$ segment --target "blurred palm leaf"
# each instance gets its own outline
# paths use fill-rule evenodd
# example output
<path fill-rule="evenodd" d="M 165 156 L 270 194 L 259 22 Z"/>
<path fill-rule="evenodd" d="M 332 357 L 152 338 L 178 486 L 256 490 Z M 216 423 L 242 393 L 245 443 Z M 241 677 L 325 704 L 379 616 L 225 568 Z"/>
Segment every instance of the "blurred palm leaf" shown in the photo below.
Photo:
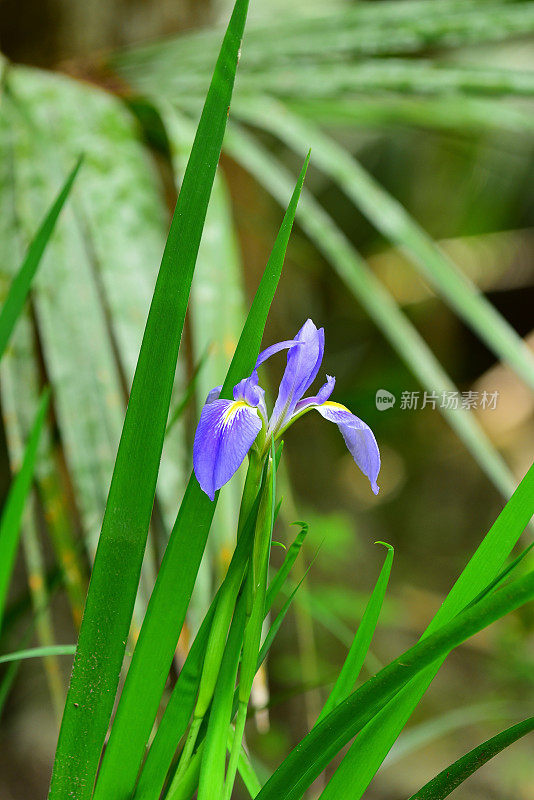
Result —
<path fill-rule="evenodd" d="M 534 380 L 534 360 L 525 343 L 394 199 L 386 194 L 359 166 L 346 149 L 303 120 L 305 116 L 329 124 L 328 108 L 334 105 L 343 124 L 373 127 L 378 121 L 428 126 L 449 123 L 451 107 L 456 129 L 491 128 L 500 124 L 520 135 L 531 129 L 530 106 L 517 106 L 517 99 L 534 96 L 534 82 L 530 71 L 466 63 L 461 45 L 497 42 L 534 33 L 534 2 L 421 2 L 366 3 L 303 15 L 289 13 L 280 23 L 258 19 L 249 28 L 233 113 L 255 129 L 266 130 L 299 153 L 312 136 L 316 141 L 314 160 L 392 242 L 411 250 L 416 265 L 450 307 L 531 385 Z M 299 212 L 303 227 L 428 391 L 455 391 L 455 387 L 434 355 L 338 227 L 314 198 L 306 191 Z M 168 130 L 177 116 L 195 116 L 206 82 L 215 33 L 206 30 L 117 54 L 109 64 L 157 107 Z M 238 129 L 233 125 L 226 138 L 226 150 L 275 198 L 287 192 L 282 164 L 265 147 L 263 135 Z M 509 496 L 516 482 L 472 414 L 441 409 L 468 449 L 501 492 Z M 502 99 L 484 99 L 489 93 Z"/>
<path fill-rule="evenodd" d="M 16 255 L 32 229 L 34 216 L 55 190 L 57 177 L 82 149 L 87 154 L 85 176 L 71 207 L 58 225 L 57 236 L 46 255 L 34 292 L 34 315 L 22 320 L 2 368 L 6 378 L 3 382 L 4 410 L 13 412 L 5 420 L 9 439 L 12 426 L 18 424 L 26 433 L 43 367 L 53 386 L 58 428 L 90 556 L 94 552 L 125 408 L 158 261 L 164 243 L 166 216 L 159 182 L 139 140 L 137 130 L 120 103 L 104 93 L 69 79 L 23 68 L 9 68 L 3 102 L 5 113 L 0 146 L 16 213 L 4 219 L 4 281 L 8 281 L 16 265 Z M 158 497 L 165 521 L 170 522 L 183 481 L 181 431 L 178 425 L 167 439 L 160 476 Z M 149 557 L 145 563 L 144 597 L 152 585 L 153 565 Z M 24 403 L 9 404 L 6 394 L 11 383 L 13 394 L 24 399 Z M 58 473 L 52 462 L 46 474 Z M 175 391 L 181 393 L 179 377 Z"/>

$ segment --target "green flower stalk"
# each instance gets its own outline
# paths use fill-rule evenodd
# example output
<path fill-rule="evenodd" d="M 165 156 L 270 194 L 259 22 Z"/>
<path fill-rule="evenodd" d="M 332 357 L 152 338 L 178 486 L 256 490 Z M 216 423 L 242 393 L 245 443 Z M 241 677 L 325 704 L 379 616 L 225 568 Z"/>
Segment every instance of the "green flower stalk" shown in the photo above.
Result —
<path fill-rule="evenodd" d="M 230 800 L 238 765 L 253 680 L 256 673 L 265 607 L 268 568 L 275 509 L 275 488 L 276 458 L 274 450 L 274 437 L 272 440 L 265 487 L 261 497 L 252 559 L 249 563 L 247 579 L 247 618 L 243 640 L 243 650 L 238 693 L 238 708 L 234 736 L 223 794 L 223 800 Z"/>

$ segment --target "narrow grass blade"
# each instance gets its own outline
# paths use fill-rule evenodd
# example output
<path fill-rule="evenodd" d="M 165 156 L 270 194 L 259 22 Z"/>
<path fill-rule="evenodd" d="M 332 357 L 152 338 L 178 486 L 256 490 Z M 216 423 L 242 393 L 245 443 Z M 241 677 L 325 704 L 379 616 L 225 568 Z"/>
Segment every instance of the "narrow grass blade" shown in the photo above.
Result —
<path fill-rule="evenodd" d="M 425 636 L 450 620 L 477 597 L 499 575 L 502 565 L 530 520 L 534 509 L 534 464 L 528 472 L 465 568 L 426 631 Z M 325 798 L 336 798 L 336 791 L 341 791 L 345 781 L 350 780 L 354 800 L 361 797 L 443 662 L 441 658 L 402 690 L 359 734 L 323 794 Z M 494 594 L 483 598 L 480 602 L 485 603 Z"/>
<path fill-rule="evenodd" d="M 49 394 L 47 390 L 43 395 L 27 445 L 22 465 L 20 470 L 12 483 L 0 522 L 0 628 L 1 628 L 4 609 L 10 579 L 13 568 L 23 512 L 32 483 L 39 442 L 45 420 L 49 402 Z"/>
<path fill-rule="evenodd" d="M 0 655 L 0 664 L 35 658 L 42 658 L 50 656 L 69 655 L 74 655 L 76 649 L 76 645 L 52 645 L 45 647 L 39 647 L 22 650 L 4 655 Z"/>
<path fill-rule="evenodd" d="M 207 642 L 217 599 L 215 598 L 191 648 L 151 746 L 134 796 L 134 800 L 148 800 L 153 797 L 154 793 L 161 790 L 174 754 L 192 713 L 197 689 L 199 684 L 203 653 Z M 311 568 L 311 563 L 304 576 L 293 590 L 272 624 L 260 650 L 256 667 L 260 668 L 300 586 Z M 243 771 L 247 774 L 247 786 L 256 786 L 256 794 L 261 787 L 259 783 L 255 784 L 251 775 L 252 767 L 244 762 L 244 754 L 242 749 L 238 768 L 244 780 Z M 189 787 L 197 781 L 200 768 L 197 764 L 196 769 L 188 769 L 186 775 Z M 237 709 L 237 688 L 233 694 L 232 719 Z M 195 757 L 198 756 L 204 746 L 202 741 Z M 186 787 L 181 785 L 182 794 L 187 794 Z M 231 743 L 235 739 L 232 728 Z"/>
<path fill-rule="evenodd" d="M 28 578 L 28 584 L 35 614 L 35 626 L 38 642 L 43 647 L 51 647 L 55 642 L 55 636 L 52 612 L 46 579 L 46 573 L 43 549 L 40 539 L 36 516 L 36 505 L 34 492 L 29 497 L 28 507 L 22 521 L 21 541 Z M 58 659 L 54 655 L 50 655 L 45 658 L 43 663 L 55 717 L 59 726 L 62 717 L 65 689 Z"/>
<path fill-rule="evenodd" d="M 304 190 L 299 207 L 299 220 L 309 238 L 330 262 L 334 269 L 424 387 L 430 392 L 457 391 L 455 386 L 424 340 L 349 241 L 311 194 Z M 514 477 L 477 422 L 472 412 L 460 409 L 454 410 L 440 409 L 453 429 L 464 443 L 482 469 L 505 497 L 509 497 L 516 484 Z M 225 142 L 225 150 L 248 170 L 267 191 L 280 202 L 290 186 L 290 178 L 277 160 L 251 136 L 233 125 L 229 128 Z"/>
<path fill-rule="evenodd" d="M 207 216 L 191 293 L 189 312 L 192 356 L 197 360 L 203 352 L 209 351 L 209 356 L 197 382 L 196 410 L 199 414 L 209 391 L 214 387 L 221 384 L 244 323 L 246 306 L 240 250 L 238 245 L 230 198 L 224 172 L 221 168 L 216 176 Z M 236 511 L 240 506 L 245 468 L 243 467 L 219 497 L 207 545 L 207 552 L 199 571 L 189 610 L 190 619 L 202 618 L 212 596 L 212 586 L 218 583 L 224 572 L 228 554 L 233 549 L 236 529 Z M 176 179 L 183 173 L 184 163 L 192 142 L 194 127 L 188 117 L 177 113 L 170 105 L 165 108 L 165 128 L 170 145 Z"/>
<path fill-rule="evenodd" d="M 4 707 L 9 694 L 18 674 L 19 664 L 18 662 L 11 662 L 0 682 L 0 718 L 1 718 Z"/>
<path fill-rule="evenodd" d="M 510 727 L 486 741 L 446 768 L 417 792 L 408 799 L 410 800 L 443 800 L 448 796 L 470 776 L 492 758 L 509 746 L 534 730 L 534 716 Z"/>
<path fill-rule="evenodd" d="M 495 131 L 507 131 L 517 133 L 533 133 L 534 121 L 527 111 L 499 100 L 479 99 L 464 95 L 460 104 L 456 97 L 443 96 L 433 97 L 416 97 L 388 95 L 384 98 L 361 95 L 356 101 L 352 94 L 347 97 L 304 98 L 286 99 L 285 104 L 295 114 L 331 128 L 338 126 L 349 126 L 353 129 L 383 126 L 395 126 L 465 132 L 480 134 Z"/>
<path fill-rule="evenodd" d="M 135 800 L 148 800 L 156 792 L 161 792 L 168 771 L 180 740 L 185 732 L 194 708 L 201 677 L 204 655 L 210 636 L 210 632 L 222 587 L 217 593 L 203 621 L 183 666 L 164 713 L 142 769 L 138 784 L 134 796 Z M 254 503 L 253 511 L 247 520 L 237 544 L 232 561 L 241 565 L 248 555 L 253 537 L 259 501 L 259 494 Z M 187 771 L 186 776 L 191 780 L 191 770 Z"/>
<path fill-rule="evenodd" d="M 247 0 L 237 0 L 206 101 L 166 244 L 141 347 L 118 451 L 85 609 L 58 745 L 50 791 L 51 800 L 70 797 L 74 793 L 82 800 L 91 796 L 102 747 L 113 705 L 134 605 L 153 502 L 180 341 L 197 253 L 225 128 L 247 8 Z"/>
<path fill-rule="evenodd" d="M 266 598 L 266 611 L 271 609 L 275 599 L 284 585 L 295 562 L 307 535 L 309 527 L 307 523 L 303 522 L 296 522 L 295 525 L 300 525 L 301 529 L 292 543 L 287 553 L 281 566 L 268 586 Z"/>
<path fill-rule="evenodd" d="M 516 557 L 510 564 L 506 566 L 486 588 L 469 604 L 474 605 L 485 596 L 499 587 L 523 561 L 534 546 L 534 541 Z"/>
<path fill-rule="evenodd" d="M 225 758 L 235 685 L 242 646 L 246 615 L 245 593 L 243 593 L 237 602 L 221 665 L 208 723 L 198 789 L 198 800 L 211 800 L 222 795 L 225 773 Z M 172 791 L 168 795 L 168 800 L 172 800 Z"/>
<path fill-rule="evenodd" d="M 313 15 L 284 15 L 284 21 L 259 20 L 249 28 L 247 70 L 243 71 L 244 85 L 269 90 L 269 77 L 273 72 L 283 78 L 284 91 L 293 96 L 303 92 L 323 92 L 332 97 L 335 93 L 358 91 L 362 56 L 381 55 L 370 64 L 380 73 L 383 56 L 418 53 L 433 48 L 458 47 L 463 44 L 505 40 L 518 34 L 525 35 L 534 29 L 534 5 L 529 2 L 513 2 L 466 4 L 463 8 L 441 1 L 438 8 L 434 3 L 380 3 L 375 9 L 372 3 L 351 5 Z M 113 57 L 112 64 L 127 80 L 136 82 L 143 91 L 155 94 L 165 87 L 172 91 L 174 97 L 201 93 L 205 85 L 210 56 L 216 48 L 216 33 L 203 31 L 123 52 Z M 395 84 L 395 70 L 389 70 L 389 82 Z M 282 65 L 291 64 L 291 68 L 283 74 Z M 414 74 L 418 68 L 412 59 Z M 322 54 L 318 66 L 317 52 Z M 369 82 L 374 74 L 370 69 Z"/>
<path fill-rule="evenodd" d="M 388 583 L 393 561 L 394 550 L 392 546 L 385 544 L 388 549 L 385 561 L 376 584 L 370 598 L 348 654 L 334 686 L 318 718 L 318 723 L 334 708 L 352 692 L 366 658 L 378 621 Z"/>
<path fill-rule="evenodd" d="M 267 477 L 260 503 L 252 556 L 249 563 L 247 581 L 245 589 L 247 604 L 247 618 L 243 638 L 243 647 L 238 688 L 238 705 L 233 746 L 230 755 L 224 788 L 222 795 L 223 800 L 230 800 L 233 790 L 244 733 L 252 687 L 257 668 L 265 610 L 266 590 L 276 503 L 276 457 L 274 443 L 274 436 L 271 436 L 271 454 L 266 466 Z"/>
<path fill-rule="evenodd" d="M 224 581 L 212 602 L 199 629 L 180 672 L 142 769 L 140 779 L 135 792 L 135 798 L 149 797 L 163 789 L 163 784 L 179 742 L 185 732 L 194 709 L 201 678 L 205 655 L 216 611 Z M 237 568 L 246 563 L 248 552 L 253 536 L 259 499 L 257 499 L 254 510 L 244 528 L 234 553 L 228 573 L 234 563 Z"/>
<path fill-rule="evenodd" d="M 383 235 L 409 255 L 417 269 L 499 359 L 508 364 L 530 387 L 534 389 L 534 356 L 522 339 L 486 298 L 475 287 L 410 215 L 403 206 L 386 192 L 374 179 L 344 148 L 313 125 L 297 118 L 285 108 L 265 98 L 237 103 L 237 113 L 253 124 L 262 126 L 294 148 L 301 149 L 304 141 L 313 147 L 315 163 L 331 177 Z"/>
<path fill-rule="evenodd" d="M 262 785 L 243 747 L 242 746 L 238 766 L 239 772 L 246 788 L 251 798 L 256 797 L 260 790 Z M 234 738 L 234 731 L 232 727 L 230 727 L 228 733 L 228 739 L 227 746 L 228 752 L 231 752 Z"/>
<path fill-rule="evenodd" d="M 7 297 L 0 313 L 0 358 L 2 357 L 13 329 L 22 310 L 34 276 L 36 272 L 47 244 L 51 236 L 60 213 L 68 197 L 81 165 L 83 157 L 80 157 L 64 184 L 52 206 L 48 212 L 30 245 L 20 269 L 12 283 Z"/>
<path fill-rule="evenodd" d="M 408 728 L 399 738 L 383 763 L 382 768 L 390 768 L 406 757 L 418 752 L 440 738 L 456 733 L 461 730 L 477 724 L 506 720 L 507 714 L 504 703 L 494 702 L 488 702 L 452 709 Z"/>
<path fill-rule="evenodd" d="M 295 597 L 298 591 L 308 574 L 315 560 L 315 558 L 307 568 L 304 574 L 295 587 L 291 592 L 272 623 L 263 642 L 258 657 L 257 668 L 258 670 L 265 659 Z M 266 603 L 266 614 L 269 608 L 268 603 Z"/>
<path fill-rule="evenodd" d="M 382 670 L 358 689 L 339 705 L 302 740 L 277 770 L 258 795 L 258 800 L 297 800 L 345 744 L 353 738 L 387 701 L 393 697 L 408 682 L 436 660 L 442 660 L 451 650 L 493 622 L 534 599 L 534 571 L 515 581 L 500 591 L 487 597 L 476 606 L 462 612 L 453 620 L 426 637 Z M 334 797 L 346 797 L 347 782 Z"/>
<path fill-rule="evenodd" d="M 126 680 L 96 789 L 95 800 L 110 797 L 109 787 L 115 787 L 111 793 L 127 794 L 133 791 L 141 762 L 157 711 L 204 549 L 215 507 L 201 490 L 193 474 L 185 493 L 158 576 Z M 268 312 L 278 283 L 293 222 L 308 163 L 307 159 L 299 177 L 263 276 L 250 310 L 221 392 L 221 397 L 229 397 L 233 387 L 240 379 L 251 373 L 258 355 Z M 181 587 L 181 593 L 177 598 L 176 586 Z"/>

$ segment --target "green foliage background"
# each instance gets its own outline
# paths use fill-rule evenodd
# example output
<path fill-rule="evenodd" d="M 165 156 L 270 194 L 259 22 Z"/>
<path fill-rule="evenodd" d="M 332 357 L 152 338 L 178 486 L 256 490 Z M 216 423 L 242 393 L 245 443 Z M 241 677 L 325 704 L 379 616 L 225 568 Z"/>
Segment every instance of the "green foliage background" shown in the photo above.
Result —
<path fill-rule="evenodd" d="M 313 147 L 311 164 L 284 273 L 267 328 L 266 343 L 290 337 L 308 316 L 327 330 L 326 370 L 338 378 L 336 398 L 372 425 L 383 452 L 380 496 L 372 498 L 331 427 L 309 418 L 292 431 L 285 446 L 289 465 L 279 539 L 291 540 L 290 522 L 304 518 L 311 524 L 304 550 L 308 561 L 322 548 L 269 660 L 268 709 L 249 730 L 254 750 L 271 769 L 313 722 L 351 640 L 382 561 L 376 539 L 391 541 L 397 551 L 381 625 L 366 669 L 373 671 L 412 643 L 532 459 L 534 435 L 533 287 L 534 283 L 533 188 L 534 3 L 485 0 L 408 0 L 364 3 L 253 3 L 226 139 L 194 280 L 183 349 L 170 408 L 193 396 L 166 438 L 157 496 L 131 637 L 135 637 L 190 468 L 185 452 L 206 391 L 222 381 L 243 323 L 245 306 L 261 272 L 308 146 Z M 0 281 L 5 294 L 35 227 L 81 150 L 86 162 L 38 274 L 30 306 L 18 326 L 1 366 L 5 480 L 19 467 L 45 381 L 53 387 L 53 416 L 42 441 L 35 494 L 23 526 L 22 555 L 2 637 L 2 652 L 15 649 L 29 632 L 40 645 L 74 641 L 153 285 L 174 203 L 222 34 L 213 25 L 229 8 L 215 4 L 152 24 L 152 34 L 170 34 L 186 23 L 212 27 L 141 45 L 142 31 L 115 8 L 113 25 L 100 27 L 100 40 L 88 27 L 85 45 L 73 10 L 72 41 L 64 34 L 48 52 L 27 48 L 20 34 L 4 42 L 0 107 Z M 476 640 L 463 659 L 452 658 L 369 791 L 370 799 L 406 796 L 453 759 L 521 714 L 532 689 L 529 611 Z M 67 660 L 54 656 L 21 668 L 4 711 L 0 792 L 15 798 L 43 795 L 54 745 L 68 672 Z M 223 491 L 187 625 L 195 631 L 229 556 L 240 488 L 238 482 Z M 527 740 L 466 783 L 465 797 L 533 797 Z M 401 392 L 454 390 L 500 391 L 496 412 L 401 410 Z M 374 394 L 382 387 L 398 396 L 393 410 L 377 411 Z M 32 746 L 35 756 L 21 779 L 17 754 Z M 282 364 L 274 364 L 270 378 L 276 387 Z M 126 50 L 110 48 L 135 39 L 139 44 Z"/>

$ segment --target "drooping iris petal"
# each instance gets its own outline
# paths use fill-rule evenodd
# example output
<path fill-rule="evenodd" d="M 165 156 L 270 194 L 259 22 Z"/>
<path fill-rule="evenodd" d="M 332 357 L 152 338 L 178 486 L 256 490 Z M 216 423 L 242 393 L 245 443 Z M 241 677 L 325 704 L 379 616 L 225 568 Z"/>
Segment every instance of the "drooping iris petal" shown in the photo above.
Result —
<path fill-rule="evenodd" d="M 316 376 L 322 361 L 324 350 L 324 329 L 318 329 L 309 318 L 295 337 L 295 342 L 301 343 L 299 347 L 291 348 L 288 353 L 287 364 L 280 386 L 278 395 L 271 419 L 271 431 L 280 428 L 292 415 L 298 402 L 312 383 Z"/>
<path fill-rule="evenodd" d="M 357 465 L 370 481 L 372 490 L 377 495 L 379 488 L 376 481 L 380 470 L 380 456 L 378 446 L 374 435 L 369 426 L 353 414 L 344 406 L 334 402 L 328 401 L 319 406 L 315 409 L 326 419 L 331 421 L 338 425 L 347 446 Z"/>
<path fill-rule="evenodd" d="M 204 405 L 195 435 L 193 457 L 195 475 L 202 489 L 213 502 L 216 491 L 229 481 L 243 461 L 263 426 L 257 409 L 250 406 L 243 400 L 228 400 L 220 399 Z"/>
<path fill-rule="evenodd" d="M 312 406 L 320 405 L 327 401 L 331 395 L 334 389 L 336 380 L 335 377 L 327 375 L 327 381 L 320 389 L 317 395 L 300 400 L 295 407 L 295 414 L 296 414 Z"/>

